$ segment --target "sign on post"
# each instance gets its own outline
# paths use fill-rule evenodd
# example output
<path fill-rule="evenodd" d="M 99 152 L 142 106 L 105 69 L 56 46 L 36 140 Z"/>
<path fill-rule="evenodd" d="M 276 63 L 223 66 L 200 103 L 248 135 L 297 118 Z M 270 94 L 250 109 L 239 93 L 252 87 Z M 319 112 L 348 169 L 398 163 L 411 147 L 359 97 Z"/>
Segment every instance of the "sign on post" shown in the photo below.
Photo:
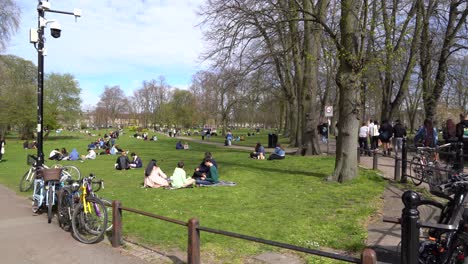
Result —
<path fill-rule="evenodd" d="M 325 117 L 333 117 L 333 106 L 326 106 L 325 109 Z"/>

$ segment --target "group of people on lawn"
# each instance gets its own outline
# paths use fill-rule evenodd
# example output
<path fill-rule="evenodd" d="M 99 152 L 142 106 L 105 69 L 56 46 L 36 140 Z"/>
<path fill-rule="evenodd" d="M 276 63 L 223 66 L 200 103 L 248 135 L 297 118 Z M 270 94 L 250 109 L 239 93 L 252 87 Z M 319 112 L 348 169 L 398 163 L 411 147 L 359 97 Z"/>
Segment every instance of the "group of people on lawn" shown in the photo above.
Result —
<path fill-rule="evenodd" d="M 184 169 L 184 161 L 179 161 L 171 177 L 168 177 L 157 164 L 156 160 L 151 160 L 145 170 L 144 188 L 156 188 L 163 187 L 182 188 L 191 187 L 195 185 L 198 186 L 212 185 L 219 182 L 219 178 L 216 161 L 213 158 L 211 152 L 206 152 L 203 160 L 195 170 L 191 177 L 187 177 L 186 171 Z"/>

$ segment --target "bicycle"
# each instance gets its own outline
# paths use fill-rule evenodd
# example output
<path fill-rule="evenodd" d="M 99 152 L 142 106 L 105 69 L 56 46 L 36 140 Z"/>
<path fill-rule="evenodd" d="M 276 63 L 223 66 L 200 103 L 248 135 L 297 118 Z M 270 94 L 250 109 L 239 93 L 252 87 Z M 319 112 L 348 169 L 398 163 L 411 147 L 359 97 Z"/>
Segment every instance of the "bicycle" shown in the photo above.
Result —
<path fill-rule="evenodd" d="M 57 208 L 58 216 L 58 221 L 59 225 L 62 229 L 66 231 L 70 231 L 71 225 L 71 221 L 73 213 L 73 209 L 78 202 L 80 198 L 80 194 L 79 192 L 81 184 L 79 181 L 75 181 L 68 179 L 65 184 L 58 193 L 58 210 Z M 100 199 L 102 200 L 106 207 L 108 218 L 106 232 L 112 230 L 112 203 L 111 201 L 101 197 Z M 93 195 L 97 197 L 96 191 L 97 193 L 101 188 L 104 189 L 104 181 L 100 180 L 97 181 L 93 180 L 92 185 Z"/>
<path fill-rule="evenodd" d="M 439 225 L 430 226 L 428 240 L 421 242 L 419 252 L 419 263 L 428 264 L 461 264 L 466 262 L 464 260 L 468 253 L 468 234 L 465 229 L 465 225 L 468 219 L 468 209 L 465 208 L 465 205 L 468 200 L 468 174 L 460 177 L 456 177 L 446 184 L 438 185 L 437 192 L 433 191 L 432 193 L 449 201 L 445 204 L 435 201 L 427 200 L 423 200 L 420 205 L 432 205 L 442 210 L 437 223 Z"/>
<path fill-rule="evenodd" d="M 40 170 L 36 177 L 34 181 L 34 190 L 32 198 L 32 210 L 35 214 L 40 210 L 43 205 L 47 206 L 47 215 L 48 223 L 51 223 L 52 217 L 53 217 L 52 210 L 56 200 L 56 189 L 60 186 L 59 181 L 60 183 L 62 168 L 56 168 L 54 169 L 44 169 Z"/>
<path fill-rule="evenodd" d="M 104 238 L 107 227 L 108 216 L 107 215 L 107 209 L 103 201 L 96 196 L 93 191 L 93 180 L 95 176 L 91 174 L 91 175 L 83 179 L 81 182 L 79 201 L 74 207 L 71 221 L 73 233 L 76 239 L 83 243 L 89 244 L 97 242 Z"/>
<path fill-rule="evenodd" d="M 27 163 L 31 166 L 26 172 L 20 180 L 19 189 L 22 193 L 30 190 L 34 184 L 34 181 L 36 177 L 37 171 L 43 169 L 51 169 L 47 165 L 43 164 L 41 166 L 37 166 L 37 158 L 33 155 L 28 155 Z M 62 166 L 58 164 L 54 164 L 51 168 L 62 168 L 62 175 L 75 180 L 79 180 L 81 177 L 81 173 L 79 169 L 75 166 L 70 165 Z"/>

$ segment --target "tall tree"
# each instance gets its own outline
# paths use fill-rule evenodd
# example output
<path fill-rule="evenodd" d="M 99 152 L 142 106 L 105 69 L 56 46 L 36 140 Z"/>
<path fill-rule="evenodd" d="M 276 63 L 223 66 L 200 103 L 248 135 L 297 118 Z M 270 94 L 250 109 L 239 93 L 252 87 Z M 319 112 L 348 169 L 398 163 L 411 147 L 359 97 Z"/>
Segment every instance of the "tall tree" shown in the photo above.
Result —
<path fill-rule="evenodd" d="M 2 81 L 0 83 L 0 132 L 2 135 L 7 131 L 13 128 L 17 128 L 21 139 L 30 139 L 34 137 L 33 131 L 36 126 L 36 111 L 37 99 L 36 95 L 37 73 L 37 67 L 31 62 L 18 57 L 9 55 L 5 56 L 0 56 L 0 76 Z"/>
<path fill-rule="evenodd" d="M 44 103 L 45 113 L 44 126 L 53 129 L 61 125 L 74 125 L 79 118 L 81 112 L 80 108 L 81 103 L 80 94 L 81 90 L 78 83 L 72 74 L 65 74 L 51 73 L 46 76 L 44 84 Z"/>
<path fill-rule="evenodd" d="M 14 33 L 16 32 L 19 26 L 21 15 L 20 9 L 18 5 L 12 0 L 2 0 L 0 3 L 0 51 L 3 51 Z"/>
<path fill-rule="evenodd" d="M 106 86 L 104 92 L 101 94 L 99 103 L 98 104 L 101 109 L 99 110 L 105 112 L 105 126 L 108 127 L 111 123 L 113 126 L 117 125 L 116 120 L 122 113 L 127 113 L 128 109 L 128 100 L 120 86 L 111 86 L 113 87 Z"/>

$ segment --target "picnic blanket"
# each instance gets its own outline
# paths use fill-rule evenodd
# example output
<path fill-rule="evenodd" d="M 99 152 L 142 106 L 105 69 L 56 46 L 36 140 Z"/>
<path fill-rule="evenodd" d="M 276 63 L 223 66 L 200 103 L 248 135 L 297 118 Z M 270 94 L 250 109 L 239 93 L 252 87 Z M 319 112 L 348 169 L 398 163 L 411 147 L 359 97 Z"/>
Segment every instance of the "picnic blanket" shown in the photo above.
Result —
<path fill-rule="evenodd" d="M 227 181 L 219 181 L 219 182 L 214 184 L 208 185 L 199 185 L 203 187 L 207 187 L 224 186 L 236 186 L 236 183 L 235 182 Z"/>

